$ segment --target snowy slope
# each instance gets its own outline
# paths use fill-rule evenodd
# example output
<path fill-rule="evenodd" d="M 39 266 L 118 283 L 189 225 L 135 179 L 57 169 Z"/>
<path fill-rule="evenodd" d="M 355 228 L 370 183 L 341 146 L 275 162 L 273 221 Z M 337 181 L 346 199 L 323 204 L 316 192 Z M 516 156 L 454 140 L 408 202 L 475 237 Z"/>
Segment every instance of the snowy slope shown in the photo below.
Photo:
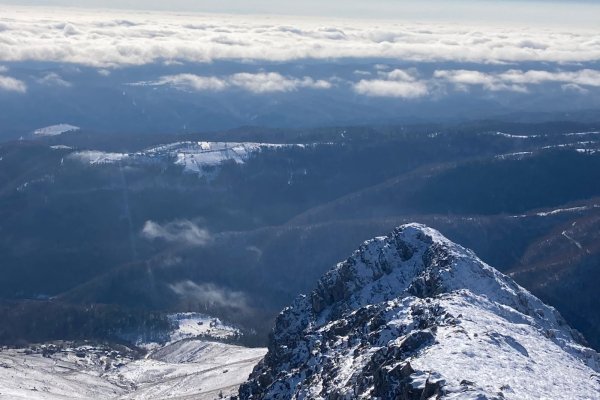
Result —
<path fill-rule="evenodd" d="M 54 345 L 43 345 L 32 351 L 28 349 L 3 349 L 0 353 L 0 400 L 26 399 L 30 400 L 83 399 L 171 399 L 179 398 L 216 399 L 221 393 L 225 396 L 236 393 L 239 385 L 246 380 L 256 363 L 264 356 L 266 349 L 258 348 L 248 348 L 221 343 L 192 339 L 185 339 L 154 350 L 144 358 L 135 357 L 133 353 L 100 345 L 77 346 L 63 342 L 60 350 L 49 352 L 44 350 Z"/>
<path fill-rule="evenodd" d="M 239 164 L 243 164 L 253 153 L 257 153 L 264 149 L 274 149 L 290 145 L 260 143 L 204 142 L 186 142 L 177 144 L 177 146 L 171 149 L 176 158 L 175 164 L 183 166 L 185 171 L 202 174 L 205 167 L 214 167 L 229 161 Z M 148 151 L 149 154 L 155 152 L 159 152 L 163 149 L 159 147 Z"/>
<path fill-rule="evenodd" d="M 123 153 L 106 152 L 95 150 L 86 150 L 84 151 L 78 151 L 73 153 L 68 156 L 71 158 L 80 161 L 84 163 L 93 165 L 104 164 L 117 163 L 125 159 L 130 155 Z"/>
<path fill-rule="evenodd" d="M 600 357 L 596 352 L 584 346 L 580 335 L 569 328 L 559 314 L 507 277 L 481 261 L 470 251 L 449 241 L 438 232 L 418 224 L 409 224 L 396 229 L 392 234 L 366 242 L 350 257 L 323 276 L 312 294 L 300 297 L 278 317 L 267 355 L 240 390 L 241 399 L 371 399 L 422 399 L 431 397 L 449 399 L 596 399 L 600 398 Z"/>
<path fill-rule="evenodd" d="M 45 345 L 33 351 L 29 349 L 3 349 L 0 353 L 0 399 L 12 400 L 19 399 L 60 399 L 77 398 L 82 399 L 101 398 L 114 398 L 126 393 L 127 389 L 108 380 L 103 377 L 104 370 L 114 368 L 118 365 L 132 360 L 131 355 L 124 354 L 101 346 L 71 346 L 67 344 Z"/>
<path fill-rule="evenodd" d="M 155 399 L 182 398 L 187 397 L 197 399 L 217 399 L 219 395 L 228 396 L 236 393 L 239 385 L 247 379 L 253 368 L 263 357 L 266 349 L 258 348 L 247 348 L 214 342 L 206 342 L 198 340 L 185 340 L 174 343 L 154 352 L 146 359 L 134 361 L 113 372 L 109 379 L 131 382 L 135 385 L 135 390 L 121 397 L 123 399 Z"/>
<path fill-rule="evenodd" d="M 142 357 L 141 351 L 122 346 L 112 346 L 94 343 L 77 344 L 70 342 L 60 342 L 38 345 L 29 348 L 0 350 L 0 399 L 149 399 L 172 399 L 179 398 L 212 399 L 237 393 L 239 385 L 246 380 L 254 367 L 267 351 L 262 348 L 248 348 L 207 340 L 212 339 L 230 339 L 239 337 L 240 331 L 225 324 L 218 319 L 197 313 L 177 313 L 170 316 L 174 328 L 168 335 L 168 343 L 138 343 L 149 352 Z"/>

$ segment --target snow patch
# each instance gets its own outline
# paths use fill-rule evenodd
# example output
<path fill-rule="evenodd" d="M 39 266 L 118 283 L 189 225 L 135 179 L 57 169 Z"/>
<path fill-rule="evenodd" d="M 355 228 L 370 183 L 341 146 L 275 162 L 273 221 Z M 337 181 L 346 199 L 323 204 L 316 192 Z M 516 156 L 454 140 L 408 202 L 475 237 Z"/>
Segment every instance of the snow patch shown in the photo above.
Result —
<path fill-rule="evenodd" d="M 596 153 L 600 151 L 600 150 L 596 149 L 590 149 L 576 148 L 578 149 L 574 149 L 579 153 L 591 155 Z"/>
<path fill-rule="evenodd" d="M 541 216 L 541 217 L 555 215 L 565 213 L 570 213 L 575 212 L 586 211 L 597 207 L 597 205 L 592 205 L 594 206 L 583 206 L 566 208 L 556 209 L 551 211 L 545 212 L 539 212 L 534 215 Z"/>
<path fill-rule="evenodd" d="M 170 342 L 202 336 L 209 336 L 215 339 L 228 339 L 240 336 L 242 331 L 224 323 L 220 319 L 197 313 L 177 313 L 169 315 L 169 320 L 178 327 L 170 333 Z"/>
<path fill-rule="evenodd" d="M 589 135 L 600 134 L 600 131 L 586 131 L 582 132 L 573 132 L 564 134 L 564 136 L 580 136 Z"/>
<path fill-rule="evenodd" d="M 49 147 L 54 150 L 71 150 L 72 148 L 72 147 L 65 145 L 53 145 Z"/>
<path fill-rule="evenodd" d="M 496 134 L 496 135 L 508 138 L 517 139 L 527 139 L 539 137 L 542 135 L 518 135 L 506 133 L 498 131 L 494 133 Z"/>
<path fill-rule="evenodd" d="M 129 157 L 129 154 L 123 153 L 116 153 L 106 152 L 94 150 L 87 150 L 75 152 L 69 155 L 70 158 L 75 159 L 87 164 L 93 165 L 106 164 L 110 164 L 119 162 Z"/>
<path fill-rule="evenodd" d="M 581 244 L 571 236 L 566 232 L 568 231 L 563 231 L 562 234 L 563 238 L 564 237 L 576 246 L 578 249 L 583 250 L 583 248 Z"/>
<path fill-rule="evenodd" d="M 495 158 L 503 160 L 508 159 L 521 159 L 525 157 L 533 154 L 533 152 L 529 151 L 524 151 L 522 152 L 516 152 L 498 155 Z"/>
<path fill-rule="evenodd" d="M 63 134 L 63 133 L 79 131 L 80 129 L 79 127 L 72 125 L 63 123 L 60 124 L 49 126 L 37 129 L 34 131 L 34 135 L 39 136 L 55 136 Z"/>

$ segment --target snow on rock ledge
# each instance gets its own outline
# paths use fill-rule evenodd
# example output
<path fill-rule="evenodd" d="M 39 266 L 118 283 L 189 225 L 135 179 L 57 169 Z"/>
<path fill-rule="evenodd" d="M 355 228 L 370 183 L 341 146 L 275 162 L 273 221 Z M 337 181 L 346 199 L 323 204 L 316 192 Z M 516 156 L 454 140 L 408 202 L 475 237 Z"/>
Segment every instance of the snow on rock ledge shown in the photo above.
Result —
<path fill-rule="evenodd" d="M 409 224 L 396 229 L 388 236 L 367 241 L 349 258 L 324 275 L 310 295 L 299 297 L 279 315 L 270 341 L 268 354 L 240 389 L 241 399 L 423 399 L 427 398 L 504 399 L 587 399 L 600 398 L 600 356 L 586 346 L 582 337 L 570 328 L 555 309 L 546 305 L 506 276 L 484 263 L 472 252 L 450 241 L 434 230 L 418 224 Z"/>

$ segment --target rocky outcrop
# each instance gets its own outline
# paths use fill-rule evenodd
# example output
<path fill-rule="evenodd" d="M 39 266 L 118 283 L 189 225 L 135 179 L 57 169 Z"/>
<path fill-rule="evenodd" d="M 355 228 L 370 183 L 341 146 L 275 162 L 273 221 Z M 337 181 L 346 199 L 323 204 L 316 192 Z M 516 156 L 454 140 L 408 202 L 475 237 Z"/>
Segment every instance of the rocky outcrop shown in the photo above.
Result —
<path fill-rule="evenodd" d="M 598 354 L 584 346 L 580 336 L 567 325 L 558 313 L 511 280 L 480 260 L 470 251 L 449 241 L 436 231 L 416 223 L 397 228 L 390 235 L 365 242 L 354 254 L 324 275 L 310 294 L 301 296 L 277 318 L 270 340 L 268 353 L 238 392 L 241 399 L 351 399 L 508 398 L 598 398 L 600 387 L 598 376 L 600 361 Z"/>

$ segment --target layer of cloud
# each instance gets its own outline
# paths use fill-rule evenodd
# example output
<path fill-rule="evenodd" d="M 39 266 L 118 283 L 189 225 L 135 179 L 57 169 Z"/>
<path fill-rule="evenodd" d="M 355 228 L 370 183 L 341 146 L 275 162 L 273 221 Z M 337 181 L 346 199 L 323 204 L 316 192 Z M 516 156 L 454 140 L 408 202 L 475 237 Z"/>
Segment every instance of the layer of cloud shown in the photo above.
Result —
<path fill-rule="evenodd" d="M 406 82 L 382 80 L 362 80 L 354 86 L 354 89 L 357 93 L 369 96 L 384 97 L 413 98 L 421 97 L 425 96 L 429 93 L 427 85 L 422 82 Z"/>
<path fill-rule="evenodd" d="M 470 86 L 480 86 L 485 89 L 491 91 L 503 91 L 526 92 L 527 88 L 521 84 L 508 83 L 503 81 L 496 76 L 478 71 L 468 70 L 442 70 L 440 71 L 435 71 L 434 77 L 451 83 L 459 90 L 468 91 Z"/>
<path fill-rule="evenodd" d="M 206 62 L 213 60 L 249 60 L 282 61 L 305 59 L 360 58 L 383 58 L 419 62 L 442 61 L 492 63 L 534 61 L 559 62 L 582 62 L 600 60 L 600 43 L 596 31 L 522 28 L 515 27 L 458 25 L 435 23 L 403 23 L 341 20 L 329 21 L 305 18 L 263 17 L 154 13 L 142 13 L 74 10 L 28 9 L 5 7 L 0 18 L 0 62 L 32 60 L 67 62 L 101 67 L 139 65 L 163 61 L 183 61 Z"/>
<path fill-rule="evenodd" d="M 8 76 L 0 75 L 0 91 L 5 91 L 23 93 L 27 92 L 27 85 L 22 81 Z"/>
<path fill-rule="evenodd" d="M 537 70 L 522 71 L 513 69 L 498 75 L 498 79 L 517 84 L 542 84 L 548 82 L 569 83 L 587 86 L 600 87 L 600 71 L 596 70 L 586 69 L 575 71 L 560 71 L 556 72 Z"/>
<path fill-rule="evenodd" d="M 468 86 L 480 86 L 487 90 L 494 91 L 504 91 L 527 92 L 530 85 L 539 85 L 549 83 L 561 83 L 563 88 L 567 90 L 576 88 L 585 91 L 585 86 L 596 87 L 600 87 L 600 71 L 596 70 L 586 69 L 575 71 L 554 71 L 532 70 L 525 71 L 514 69 L 508 71 L 497 73 L 488 73 L 472 70 L 439 70 L 434 72 L 434 78 L 449 82 L 453 84 L 460 90 L 468 90 Z"/>
<path fill-rule="evenodd" d="M 389 72 L 381 68 L 375 68 L 379 70 L 379 79 L 365 79 L 361 80 L 353 86 L 355 92 L 368 96 L 382 97 L 413 98 L 423 97 L 429 94 L 428 82 L 423 80 L 419 80 L 416 72 L 398 69 L 393 70 Z"/>
<path fill-rule="evenodd" d="M 309 77 L 304 77 L 300 79 L 285 77 L 277 73 L 260 73 L 256 74 L 246 73 L 241 73 L 235 74 L 230 77 L 230 84 L 255 93 L 280 92 L 287 92 L 296 90 L 299 88 L 326 89 L 332 87 L 329 82 L 322 80 L 315 80 Z"/>
<path fill-rule="evenodd" d="M 600 87 L 600 70 L 583 69 L 574 71 L 556 71 L 530 70 L 526 71 L 514 69 L 490 73 L 473 70 L 436 70 L 430 76 L 422 77 L 416 70 L 405 70 L 397 69 L 390 71 L 378 69 L 377 78 L 371 79 L 363 79 L 352 84 L 354 91 L 359 94 L 376 97 L 392 97 L 410 99 L 418 98 L 441 92 L 447 93 L 449 88 L 460 91 L 468 91 L 473 87 L 478 87 L 486 91 L 495 92 L 506 91 L 522 93 L 530 93 L 533 87 L 548 84 L 558 84 L 562 90 L 583 94 L 589 93 L 590 89 Z"/>
<path fill-rule="evenodd" d="M 220 91 L 235 88 L 257 93 L 289 92 L 301 88 L 328 89 L 336 85 L 350 85 L 357 94 L 373 97 L 383 97 L 409 99 L 416 99 L 435 94 L 447 93 L 449 89 L 467 91 L 476 86 L 484 90 L 493 92 L 506 91 L 525 93 L 530 92 L 531 87 L 546 84 L 558 84 L 565 91 L 588 93 L 590 88 L 600 87 L 600 71 L 588 69 L 569 71 L 520 70 L 513 69 L 496 72 L 483 72 L 475 70 L 437 70 L 423 77 L 416 69 L 384 69 L 376 66 L 373 73 L 368 73 L 374 77 L 349 81 L 333 77 L 329 81 L 318 80 L 308 77 L 297 78 L 282 75 L 274 72 L 248 73 L 239 73 L 223 77 L 182 74 L 164 76 L 154 81 L 139 82 L 130 84 L 136 86 L 171 86 L 182 90 L 199 91 Z M 359 76 L 367 76 L 362 72 Z"/>
<path fill-rule="evenodd" d="M 205 309 L 220 308 L 232 309 L 240 311 L 244 311 L 249 309 L 247 296 L 243 292 L 233 291 L 216 285 L 211 283 L 207 283 L 197 284 L 189 280 L 185 280 L 170 285 L 170 289 L 181 298 L 188 301 L 192 301 L 198 304 Z"/>
<path fill-rule="evenodd" d="M 327 89 L 333 86 L 329 82 L 322 80 L 315 80 L 309 77 L 298 78 L 288 77 L 282 75 L 278 73 L 271 72 L 269 73 L 239 73 L 224 77 L 201 76 L 192 74 L 181 74 L 164 76 L 155 81 L 134 83 L 133 85 L 137 85 L 158 86 L 167 85 L 182 89 L 198 91 L 221 91 L 230 88 L 237 88 L 256 93 L 290 92 L 300 88 Z"/>
<path fill-rule="evenodd" d="M 179 220 L 170 222 L 163 225 L 157 223 L 149 220 L 145 223 L 141 233 L 143 237 L 149 240 L 161 240 L 172 243 L 177 243 L 195 246 L 204 246 L 210 243 L 211 237 L 208 231 L 199 227 L 194 223 L 188 220 Z"/>

